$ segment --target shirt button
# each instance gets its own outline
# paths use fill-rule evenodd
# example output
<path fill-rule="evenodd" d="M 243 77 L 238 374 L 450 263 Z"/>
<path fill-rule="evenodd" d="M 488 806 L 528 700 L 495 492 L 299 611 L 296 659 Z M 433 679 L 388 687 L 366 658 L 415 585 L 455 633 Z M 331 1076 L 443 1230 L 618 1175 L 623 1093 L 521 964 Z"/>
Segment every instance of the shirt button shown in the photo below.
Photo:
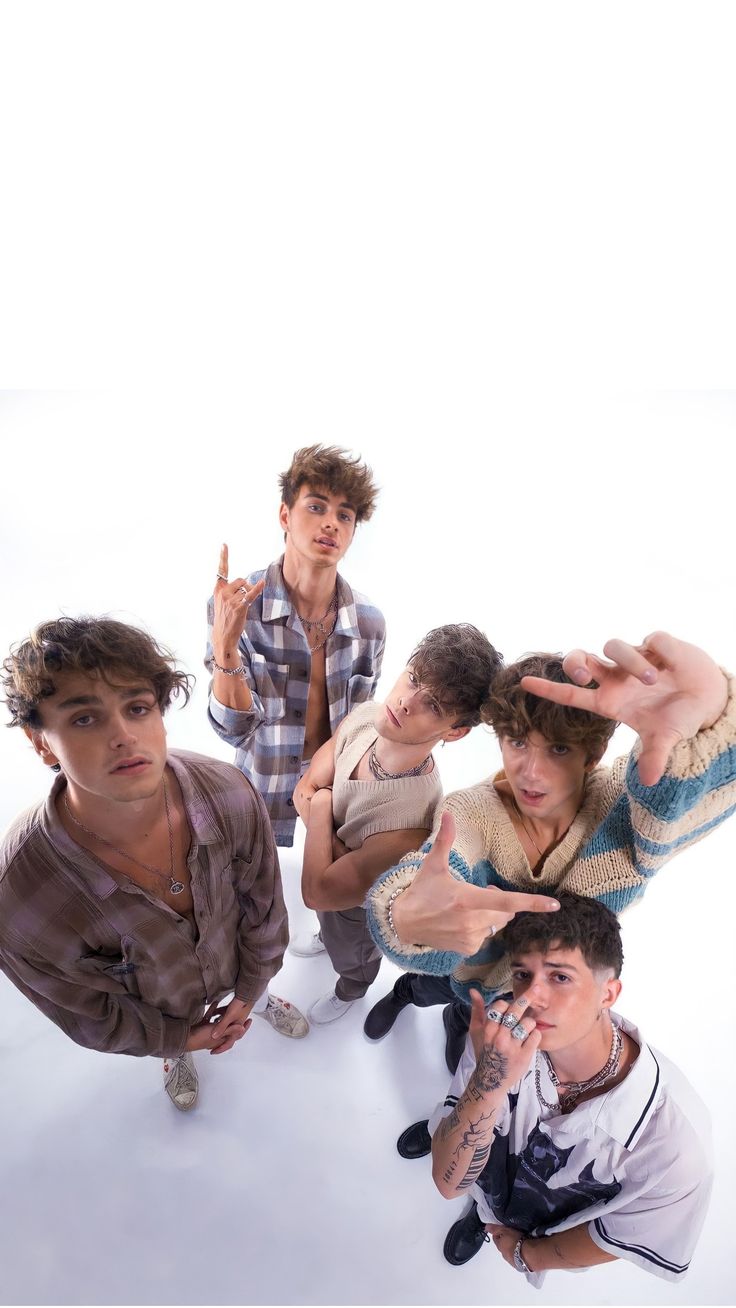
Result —
<path fill-rule="evenodd" d="M 291 756 L 290 761 L 294 764 L 299 764 L 300 760 L 299 756 Z"/>
<path fill-rule="evenodd" d="M 287 805 L 291 807 L 293 807 L 293 799 L 289 798 L 287 801 Z"/>
<path fill-rule="evenodd" d="M 295 710 L 295 716 L 297 719 L 301 719 L 303 715 L 302 711 L 298 710 Z"/>

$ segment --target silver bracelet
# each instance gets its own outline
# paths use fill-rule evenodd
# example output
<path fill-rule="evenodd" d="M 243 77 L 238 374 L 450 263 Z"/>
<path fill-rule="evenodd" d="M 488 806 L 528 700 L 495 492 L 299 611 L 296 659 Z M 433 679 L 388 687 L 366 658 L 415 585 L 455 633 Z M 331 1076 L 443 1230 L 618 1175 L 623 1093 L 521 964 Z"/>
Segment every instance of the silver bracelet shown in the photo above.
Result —
<path fill-rule="evenodd" d="M 522 1236 L 516 1243 L 513 1253 L 513 1260 L 515 1269 L 520 1272 L 527 1274 L 533 1274 L 531 1269 L 524 1261 L 521 1250 L 526 1236 Z"/>
<path fill-rule="evenodd" d="M 401 945 L 402 943 L 394 925 L 393 918 L 392 907 L 394 900 L 408 887 L 402 886 L 393 891 L 388 901 L 387 910 L 388 925 L 392 933 L 397 944 Z"/>
<path fill-rule="evenodd" d="M 213 665 L 215 669 L 228 676 L 246 676 L 246 669 L 242 663 L 236 668 L 226 668 L 217 663 L 213 656 Z"/>

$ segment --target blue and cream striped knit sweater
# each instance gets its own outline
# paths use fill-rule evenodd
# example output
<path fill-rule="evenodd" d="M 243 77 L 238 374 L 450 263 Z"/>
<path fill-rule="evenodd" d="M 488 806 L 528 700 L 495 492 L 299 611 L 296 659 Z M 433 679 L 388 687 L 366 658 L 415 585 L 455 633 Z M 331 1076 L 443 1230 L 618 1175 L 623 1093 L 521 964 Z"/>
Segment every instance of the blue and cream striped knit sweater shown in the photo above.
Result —
<path fill-rule="evenodd" d="M 664 777 L 653 787 L 642 786 L 637 772 L 638 743 L 630 755 L 616 760 L 612 767 L 599 767 L 589 776 L 583 804 L 562 841 L 534 875 L 491 778 L 469 789 L 448 795 L 436 813 L 434 832 L 421 851 L 408 854 L 376 883 L 365 900 L 369 926 L 379 949 L 403 969 L 453 977 L 453 987 L 465 997 L 471 980 L 490 994 L 510 987 L 502 932 L 469 961 L 454 952 L 398 944 L 388 926 L 388 900 L 394 890 L 410 884 L 432 844 L 444 809 L 454 814 L 457 831 L 449 862 L 453 876 L 476 885 L 523 892 L 567 890 L 597 898 L 618 914 L 638 900 L 659 868 L 675 855 L 704 837 L 736 809 L 736 679 L 729 678 L 729 698 L 723 714 L 712 726 L 674 747 Z"/>

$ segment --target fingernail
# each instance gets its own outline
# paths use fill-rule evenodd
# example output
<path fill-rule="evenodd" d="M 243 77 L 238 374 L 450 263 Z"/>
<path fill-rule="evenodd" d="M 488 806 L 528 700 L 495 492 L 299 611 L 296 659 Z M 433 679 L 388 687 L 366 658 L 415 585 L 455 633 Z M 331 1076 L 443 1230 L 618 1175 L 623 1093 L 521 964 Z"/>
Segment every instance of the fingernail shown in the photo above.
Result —
<path fill-rule="evenodd" d="M 642 681 L 646 682 L 647 684 L 651 684 L 655 682 L 657 678 L 657 674 L 654 669 L 650 668 L 645 671 L 642 675 Z"/>
<path fill-rule="evenodd" d="M 585 668 L 580 667 L 573 670 L 573 676 L 574 680 L 581 683 L 587 683 L 589 679 L 589 674 Z"/>
<path fill-rule="evenodd" d="M 548 903 L 551 910 L 557 910 L 561 907 L 559 901 L 552 899 L 548 901 Z"/>

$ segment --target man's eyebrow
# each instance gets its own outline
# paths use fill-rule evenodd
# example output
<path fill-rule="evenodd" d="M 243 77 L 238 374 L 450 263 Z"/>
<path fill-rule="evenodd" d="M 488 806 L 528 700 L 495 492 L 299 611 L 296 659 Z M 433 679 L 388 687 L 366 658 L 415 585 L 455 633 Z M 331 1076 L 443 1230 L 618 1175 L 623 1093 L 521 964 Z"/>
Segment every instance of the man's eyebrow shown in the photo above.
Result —
<path fill-rule="evenodd" d="M 101 697 L 94 695 L 89 694 L 85 695 L 73 696 L 60 702 L 57 706 L 60 709 L 65 709 L 70 707 L 87 706 L 99 706 L 102 702 Z M 143 694 L 155 694 L 152 687 L 148 686 L 135 687 L 137 688 L 127 689 L 121 692 L 121 697 L 126 700 L 137 697 Z"/>
<path fill-rule="evenodd" d="M 560 961 L 558 962 L 550 962 L 544 961 L 543 967 L 553 970 L 558 970 L 562 969 L 578 973 L 579 969 L 570 963 Z M 513 967 L 523 966 L 523 959 L 518 958 L 512 958 L 509 965 Z"/>
<path fill-rule="evenodd" d="M 329 499 L 329 497 L 317 492 L 310 491 L 306 494 L 311 498 L 315 498 L 327 503 Z M 345 508 L 355 513 L 356 511 L 355 507 L 350 501 L 342 501 L 339 505 L 340 508 Z"/>

